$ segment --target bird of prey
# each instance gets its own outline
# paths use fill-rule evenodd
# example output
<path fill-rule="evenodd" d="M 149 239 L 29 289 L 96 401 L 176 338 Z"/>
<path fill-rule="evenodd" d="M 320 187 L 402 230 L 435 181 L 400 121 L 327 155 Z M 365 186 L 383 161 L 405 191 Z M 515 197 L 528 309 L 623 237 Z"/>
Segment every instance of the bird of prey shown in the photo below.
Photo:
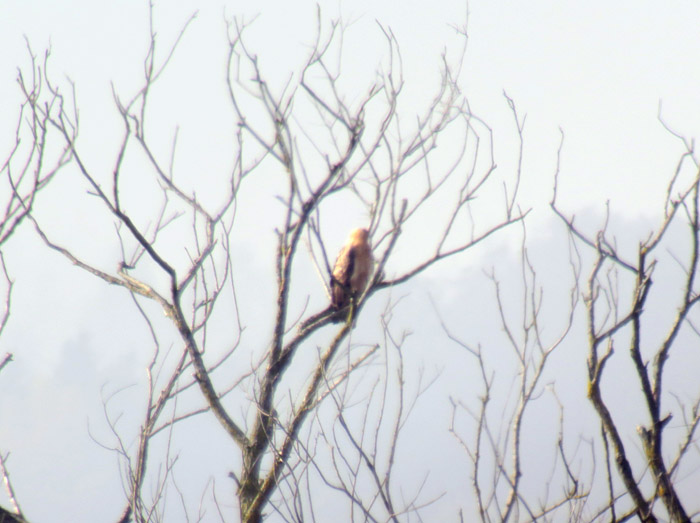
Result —
<path fill-rule="evenodd" d="M 339 253 L 332 273 L 330 285 L 331 289 L 331 303 L 336 310 L 344 308 L 351 300 L 360 296 L 364 291 L 371 275 L 373 263 L 371 248 L 368 241 L 369 233 L 367 229 L 357 228 L 352 231 L 345 245 Z"/>

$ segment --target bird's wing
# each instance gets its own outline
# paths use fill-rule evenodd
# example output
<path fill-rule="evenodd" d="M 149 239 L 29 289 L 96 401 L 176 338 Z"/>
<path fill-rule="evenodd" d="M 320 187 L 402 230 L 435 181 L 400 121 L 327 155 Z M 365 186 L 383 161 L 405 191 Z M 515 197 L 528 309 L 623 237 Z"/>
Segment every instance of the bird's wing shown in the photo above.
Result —
<path fill-rule="evenodd" d="M 340 253 L 336 261 L 331 278 L 331 287 L 333 304 L 339 307 L 343 306 L 350 289 L 350 280 L 354 271 L 356 252 L 354 247 L 350 246 L 343 249 Z"/>
<path fill-rule="evenodd" d="M 333 277 L 336 282 L 344 286 L 348 286 L 354 270 L 356 255 L 356 251 L 353 245 L 343 249 L 337 258 L 333 273 Z"/>

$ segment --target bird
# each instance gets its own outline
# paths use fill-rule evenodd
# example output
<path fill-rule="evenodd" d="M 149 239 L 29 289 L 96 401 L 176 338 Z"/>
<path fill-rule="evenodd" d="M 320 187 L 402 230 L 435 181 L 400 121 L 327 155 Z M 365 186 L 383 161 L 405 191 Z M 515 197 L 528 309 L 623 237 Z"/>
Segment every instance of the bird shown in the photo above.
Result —
<path fill-rule="evenodd" d="M 337 310 L 344 308 L 352 300 L 360 296 L 365 290 L 372 272 L 373 264 L 372 252 L 369 243 L 369 231 L 363 227 L 352 230 L 346 243 L 339 253 L 332 272 L 330 284 L 331 292 L 331 305 Z"/>

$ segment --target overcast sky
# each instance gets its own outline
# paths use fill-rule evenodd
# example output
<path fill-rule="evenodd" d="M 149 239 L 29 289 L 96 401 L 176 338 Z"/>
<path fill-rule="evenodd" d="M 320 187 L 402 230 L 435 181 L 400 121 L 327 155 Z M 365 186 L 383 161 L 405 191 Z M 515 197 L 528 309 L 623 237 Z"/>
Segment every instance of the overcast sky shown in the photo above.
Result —
<path fill-rule="evenodd" d="M 527 186 L 534 192 L 547 192 L 561 126 L 567 137 L 564 160 L 568 180 L 579 204 L 595 203 L 620 195 L 628 196 L 615 204 L 631 213 L 654 206 L 653 190 L 668 172 L 675 153 L 673 140 L 657 124 L 658 105 L 663 102 L 663 116 L 675 130 L 690 137 L 698 133 L 700 72 L 694 66 L 700 52 L 695 26 L 700 16 L 700 6 L 693 2 L 675 2 L 662 7 L 652 2 L 475 2 L 469 3 L 469 50 L 463 84 L 476 113 L 484 116 L 500 135 L 507 133 L 509 115 L 501 96 L 504 89 L 515 101 L 521 113 L 529 115 L 526 130 L 529 147 L 525 160 L 531 179 Z M 80 2 L 2 2 L 2 114 L 11 114 L 18 95 L 14 82 L 17 66 L 26 64 L 25 35 L 38 54 L 51 43 L 55 75 L 66 74 L 76 81 L 83 104 L 103 102 L 110 95 L 109 82 L 126 92 L 138 81 L 147 38 L 147 16 L 142 2 Z M 188 33 L 176 68 L 199 64 L 198 71 L 223 71 L 222 58 L 225 51 L 224 13 L 249 19 L 260 13 L 251 33 L 253 46 L 270 71 L 284 76 L 303 55 L 315 26 L 315 2 L 170 2 L 166 10 L 156 3 L 156 21 L 159 37 L 169 42 L 192 11 L 199 8 L 199 17 Z M 374 20 L 392 28 L 400 43 L 409 81 L 428 83 L 436 75 L 442 48 L 457 43 L 450 25 L 464 23 L 466 7 L 460 2 L 433 2 L 429 7 L 420 2 L 353 1 L 320 3 L 323 13 L 353 22 L 347 61 L 369 65 L 385 51 Z M 185 85 L 172 102 L 183 104 L 183 97 L 200 97 Z"/>
<path fill-rule="evenodd" d="M 675 131 L 690 138 L 700 135 L 700 3 L 688 1 L 661 3 L 648 1 L 623 2 L 499 1 L 471 0 L 468 12 L 468 51 L 460 82 L 473 110 L 493 128 L 496 159 L 500 169 L 513 169 L 518 136 L 503 91 L 515 101 L 520 117 L 526 117 L 521 204 L 534 207 L 529 234 L 544 246 L 553 233 L 548 208 L 560 139 L 564 133 L 560 186 L 562 205 L 573 212 L 601 216 L 606 200 L 610 200 L 618 233 L 633 229 L 643 236 L 646 224 L 661 212 L 666 184 L 682 151 L 681 143 L 659 125 L 658 112 Z M 9 462 L 17 490 L 33 521 L 110 521 L 123 505 L 114 456 L 90 441 L 88 427 L 100 432 L 100 388 L 112 390 L 142 377 L 142 366 L 124 359 L 122 349 L 132 354 L 130 330 L 103 311 L 128 307 L 130 298 L 75 270 L 58 256 L 46 255 L 54 267 L 38 263 L 33 253 L 42 252 L 31 230 L 25 226 L 8 262 L 18 280 L 11 321 L 0 345 L 17 359 L 0 374 L 0 451 L 13 453 Z M 0 0 L 0 158 L 11 149 L 20 96 L 16 81 L 18 67 L 28 67 L 27 42 L 38 56 L 51 46 L 50 72 L 62 82 L 66 76 L 76 83 L 88 161 L 114 154 L 119 120 L 113 106 L 112 85 L 127 98 L 139 84 L 148 43 L 148 13 L 143 1 Z M 223 16 L 250 20 L 260 13 L 251 27 L 249 45 L 260 58 L 264 72 L 280 81 L 296 70 L 306 55 L 315 27 L 316 4 L 310 1 L 156 2 L 154 23 L 160 40 L 171 43 L 190 15 L 199 9 L 169 70 L 171 81 L 152 110 L 182 129 L 182 140 L 199 155 L 180 159 L 204 171 L 220 169 L 228 157 L 226 137 L 232 125 L 229 113 L 222 113 L 217 105 L 225 93 L 226 30 Z M 323 17 L 340 17 L 349 24 L 345 55 L 346 67 L 357 70 L 358 86 L 372 76 L 385 56 L 385 41 L 377 24 L 391 28 L 400 44 L 409 98 L 433 91 L 444 48 L 449 59 L 456 57 L 461 40 L 452 27 L 467 22 L 467 5 L 456 1 L 360 0 L 320 3 Z M 461 260 L 450 261 L 455 271 L 426 274 L 415 286 L 415 325 L 414 355 L 430 340 L 420 328 L 438 330 L 426 300 L 437 289 L 444 293 L 437 307 L 451 321 L 462 325 L 461 302 L 468 313 L 489 315 L 464 297 L 463 281 L 486 293 L 481 262 L 488 266 L 499 253 L 514 253 L 513 247 L 494 243 L 468 259 L 477 266 L 460 267 Z M 67 207 L 79 229 L 56 229 L 61 240 L 71 242 L 71 232 L 96 237 L 99 224 L 78 218 L 86 209 Z M 451 349 L 445 348 L 420 356 L 426 369 L 442 370 Z M 430 393 L 444 399 L 457 379 L 447 368 L 443 387 Z M 96 263 L 113 263 L 115 253 L 94 248 Z M 458 467 L 447 464 L 445 470 L 466 482 Z M 222 435 L 213 430 L 213 441 L 225 448 Z M 181 458 L 185 464 L 201 458 L 190 454 Z M 115 347 L 103 339 L 121 335 Z M 51 216 L 62 216 L 46 199 Z M 85 490 L 97 492 L 93 499 L 84 500 Z M 445 517 L 455 514 L 448 502 Z M 472 342 L 483 334 L 467 333 Z"/>

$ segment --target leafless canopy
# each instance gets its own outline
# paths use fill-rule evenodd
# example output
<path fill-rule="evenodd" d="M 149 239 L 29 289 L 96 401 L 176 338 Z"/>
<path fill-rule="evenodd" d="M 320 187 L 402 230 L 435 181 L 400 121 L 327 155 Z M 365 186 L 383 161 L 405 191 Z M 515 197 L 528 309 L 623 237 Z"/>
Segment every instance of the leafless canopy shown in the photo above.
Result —
<path fill-rule="evenodd" d="M 446 494 L 432 490 L 429 469 L 420 480 L 402 478 L 399 444 L 412 411 L 436 378 L 408 360 L 408 332 L 397 318 L 399 287 L 505 230 L 514 238 L 520 231 L 519 271 L 486 270 L 491 291 L 477 297 L 484 309 L 491 298 L 497 333 L 482 343 L 443 319 L 446 344 L 462 357 L 471 390 L 450 395 L 451 417 L 444 426 L 463 450 L 469 484 L 459 517 L 487 521 L 689 521 L 698 515 L 696 479 L 699 461 L 700 394 L 696 384 L 700 251 L 700 163 L 691 141 L 661 122 L 683 149 L 661 200 L 658 222 L 642 240 L 621 238 L 611 202 L 601 226 L 575 216 L 562 204 L 566 171 L 557 163 L 548 213 L 560 228 L 571 284 L 546 287 L 531 246 L 520 194 L 526 120 L 506 93 L 518 141 L 513 170 L 496 169 L 492 129 L 475 115 L 463 91 L 467 28 L 454 26 L 457 49 L 447 51 L 413 85 L 404 72 L 399 43 L 389 27 L 373 27 L 381 43 L 378 62 L 358 65 L 347 51 L 353 27 L 320 14 L 304 55 L 280 76 L 278 64 L 254 49 L 256 24 L 236 18 L 225 20 L 226 47 L 218 76 L 204 81 L 219 84 L 218 119 L 200 118 L 201 127 L 179 132 L 179 111 L 198 102 L 175 81 L 195 14 L 168 43 L 158 36 L 151 6 L 141 84 L 129 91 L 112 86 L 110 112 L 119 127 L 98 145 L 89 122 L 92 108 L 75 83 L 54 71 L 49 51 L 39 58 L 27 43 L 27 62 L 18 72 L 19 104 L 13 142 L 0 158 L 0 335 L 8 322 L 15 274 L 6 247 L 25 231 L 95 281 L 126 302 L 124 309 L 104 313 L 140 335 L 141 381 L 135 385 L 108 383 L 102 390 L 103 420 L 89 420 L 90 437 L 116 456 L 125 499 L 116 516 L 121 523 L 201 519 L 215 511 L 221 520 L 323 521 L 328 499 L 353 521 L 421 520 L 423 510 Z M 336 253 L 350 229 L 367 228 L 375 266 L 366 291 L 339 310 L 330 306 L 329 283 Z M 230 451 L 197 493 L 179 487 L 178 461 L 207 443 L 184 437 L 210 421 Z M 0 508 L 0 522 L 29 519 L 7 449 L 0 449 L 0 467 L 6 508 Z M 554 362 L 569 348 L 580 356 L 581 385 L 573 415 L 559 384 L 572 376 L 552 377 Z M 533 486 L 528 460 L 543 438 L 549 438 L 549 477 Z M 224 142 L 225 161 L 213 161 L 187 137 L 191 132 Z M 75 209 L 83 211 L 100 235 L 61 229 Z M 567 424 L 577 414 L 594 420 L 589 432 L 572 439 Z M 21 353 L 9 347 L 0 358 L 0 378 L 5 379 Z M 557 316 L 545 314 L 552 298 L 560 305 Z M 530 429 L 548 415 L 535 439 Z M 178 100 L 163 111 L 163 100 Z"/>
<path fill-rule="evenodd" d="M 152 24 L 142 86 L 130 96 L 114 91 L 114 110 L 121 116 L 121 135 L 112 164 L 93 162 L 81 144 L 78 88 L 53 83 L 46 69 L 32 65 L 33 81 L 19 74 L 31 133 L 36 169 L 3 167 L 11 185 L 8 227 L 28 215 L 43 241 L 78 267 L 128 292 L 147 326 L 153 350 L 146 374 L 146 406 L 136 446 L 120 434 L 109 396 L 104 399 L 106 420 L 113 431 L 112 442 L 100 442 L 120 455 L 127 501 L 120 521 L 162 519 L 165 491 L 176 457 L 168 451 L 171 433 L 195 415 L 213 416 L 239 451 L 240 462 L 230 464 L 242 521 L 255 522 L 273 510 L 287 520 L 313 520 L 314 502 L 309 493 L 311 483 L 340 493 L 364 520 L 394 519 L 430 500 L 398 498 L 390 480 L 395 444 L 412 402 L 403 390 L 401 334 L 390 332 L 391 306 L 372 321 L 384 334 L 372 345 L 352 344 L 350 336 L 374 294 L 401 285 L 447 258 L 460 254 L 523 216 L 515 204 L 519 174 L 497 181 L 489 128 L 472 113 L 458 83 L 467 40 L 454 60 L 442 57 L 440 78 L 429 99 L 405 99 L 401 55 L 393 32 L 378 25 L 386 45 L 377 75 L 366 85 L 357 85 L 342 72 L 344 26 L 338 21 L 326 22 L 319 12 L 316 36 L 305 61 L 282 83 L 267 79 L 261 58 L 245 43 L 249 26 L 236 18 L 228 22 L 227 99 L 220 103 L 236 124 L 230 142 L 230 170 L 206 175 L 219 198 L 199 197 L 198 172 L 182 172 L 176 160 L 184 154 L 175 129 L 170 152 L 154 145 L 164 130 L 149 110 L 165 69 L 175 60 L 190 19 L 172 45 L 163 52 Z M 100 202 L 102 215 L 114 223 L 120 254 L 107 269 L 91 259 L 91 250 L 63 246 L 53 239 L 51 225 L 30 214 L 34 192 L 60 168 L 79 175 L 88 193 L 84 201 Z M 298 267 L 314 267 L 325 285 L 335 253 L 327 250 L 329 232 L 345 207 L 361 210 L 365 224 L 348 223 L 342 234 L 356 225 L 368 226 L 376 262 L 374 276 L 363 297 L 338 314 L 328 307 L 321 282 L 313 286 L 298 273 Z M 273 273 L 239 274 L 235 259 L 237 233 L 256 229 L 256 223 L 240 215 L 239 209 L 255 192 L 265 207 L 274 200 L 277 242 Z M 242 279 L 273 279 L 276 289 L 274 302 L 267 304 L 272 326 L 267 343 L 251 349 L 246 341 L 238 292 Z M 368 396 L 365 415 L 348 417 L 349 380 L 383 351 L 384 368 Z M 143 493 L 153 458 L 148 451 L 159 436 L 167 441 L 165 462 L 149 477 L 158 486 L 149 498 Z M 54 167 L 46 170 L 41 155 L 48 140 L 59 153 Z M 490 189 L 497 195 L 506 187 L 502 209 L 476 198 Z M 325 304 L 313 313 L 293 297 L 305 296 L 307 304 Z M 371 478 L 366 487 L 357 482 L 364 473 Z M 374 424 L 374 439 L 361 435 Z M 388 401 L 392 389 L 399 403 Z M 374 407 L 385 414 L 374 419 Z M 424 225 L 431 214 L 430 231 Z"/>
<path fill-rule="evenodd" d="M 689 452 L 694 446 L 696 430 L 700 420 L 698 399 L 687 402 L 683 384 L 670 381 L 673 375 L 666 363 L 675 352 L 683 361 L 692 355 L 682 355 L 684 344 L 697 342 L 698 331 L 692 316 L 699 298 L 697 281 L 700 225 L 698 214 L 700 167 L 691 142 L 670 130 L 660 118 L 666 129 L 680 140 L 684 149 L 666 190 L 661 220 L 648 237 L 640 241 L 635 253 L 625 252 L 609 231 L 609 214 L 600 230 L 589 233 L 561 208 L 557 200 L 557 179 L 551 206 L 564 223 L 575 246 L 592 258 L 591 267 L 583 283 L 587 334 L 588 396 L 600 420 L 608 475 L 609 505 L 600 515 L 606 514 L 614 521 L 626 520 L 635 515 L 642 521 L 689 521 L 688 504 L 697 501 L 694 493 L 684 502 L 677 480 L 682 461 L 693 462 Z M 643 405 L 645 422 L 635 427 L 643 453 L 643 459 L 638 459 L 628 440 L 630 429 L 617 409 L 620 399 L 606 393 L 605 380 L 616 380 L 609 368 L 614 357 L 625 359 L 632 368 L 638 385 L 622 403 Z M 672 298 L 675 286 L 673 273 L 680 273 L 683 282 L 681 295 Z M 676 299 L 675 314 L 669 315 L 666 299 Z M 616 355 L 616 349 L 622 346 L 628 349 Z M 685 234 L 684 246 L 676 237 Z M 668 430 L 673 424 L 683 432 L 673 431 Z M 659 336 L 655 329 L 666 329 Z M 663 275 L 654 282 L 654 274 Z"/>

